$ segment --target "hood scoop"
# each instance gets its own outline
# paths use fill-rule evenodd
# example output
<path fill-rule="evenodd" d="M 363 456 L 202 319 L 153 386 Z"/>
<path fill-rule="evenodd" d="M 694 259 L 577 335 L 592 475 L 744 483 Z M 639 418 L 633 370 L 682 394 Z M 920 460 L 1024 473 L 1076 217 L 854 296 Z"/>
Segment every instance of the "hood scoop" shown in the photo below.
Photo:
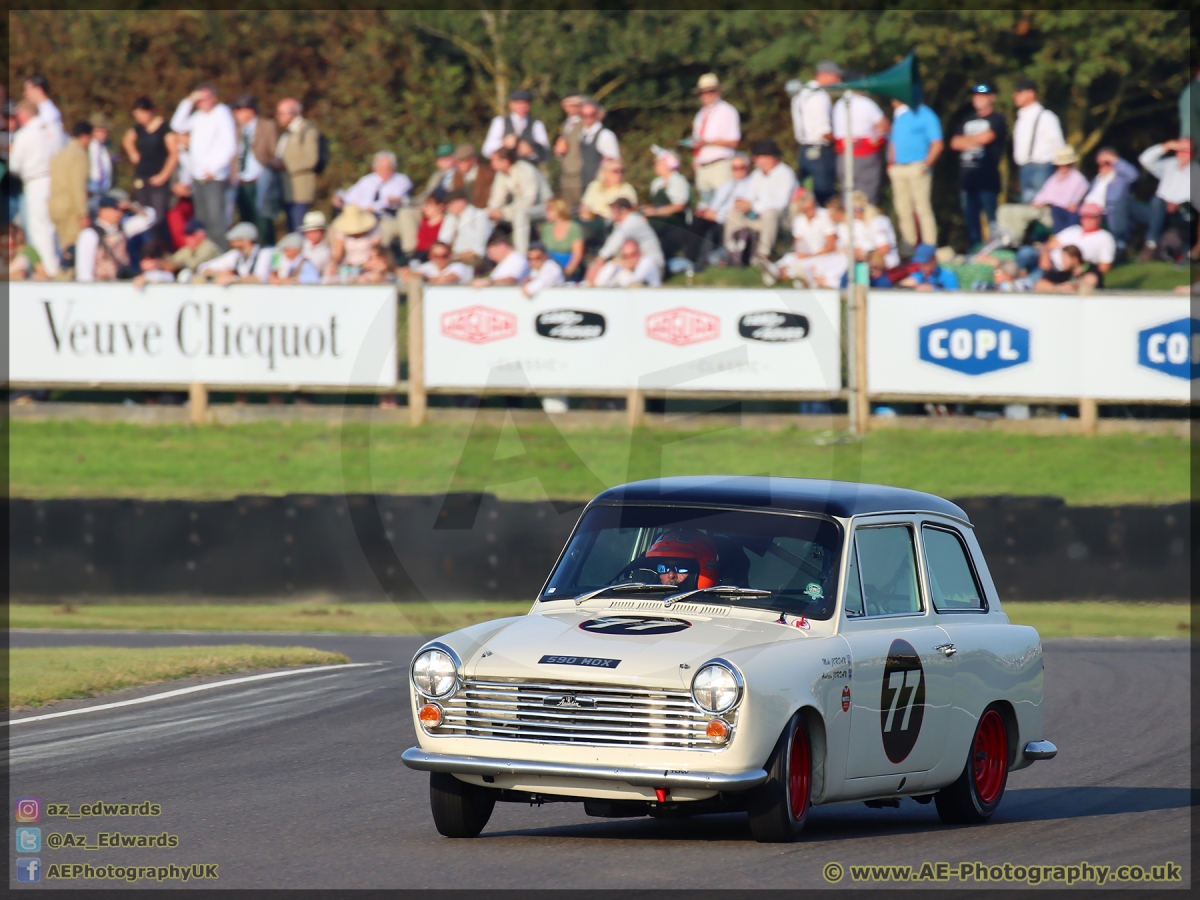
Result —
<path fill-rule="evenodd" d="M 700 605 L 687 602 L 676 604 L 666 609 L 661 601 L 629 600 L 616 600 L 609 604 L 609 609 L 618 610 L 654 611 L 670 614 L 675 613 L 682 613 L 720 617 L 728 617 L 730 613 L 730 608 L 726 606 L 716 606 Z"/>

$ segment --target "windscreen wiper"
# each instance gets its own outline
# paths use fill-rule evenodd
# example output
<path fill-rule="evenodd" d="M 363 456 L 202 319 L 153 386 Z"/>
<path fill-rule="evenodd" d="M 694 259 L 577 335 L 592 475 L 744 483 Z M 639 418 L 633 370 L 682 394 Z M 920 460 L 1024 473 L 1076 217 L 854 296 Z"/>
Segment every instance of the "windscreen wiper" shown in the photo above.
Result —
<path fill-rule="evenodd" d="M 764 597 L 773 596 L 773 591 L 741 587 L 730 585 L 715 585 L 674 594 L 664 599 L 664 607 L 669 608 L 675 603 L 698 594 L 715 594 L 723 596 L 742 597 Z"/>
<path fill-rule="evenodd" d="M 635 582 L 628 582 L 620 584 L 605 586 L 582 594 L 574 598 L 577 607 L 584 602 L 606 592 L 619 590 L 636 592 L 659 591 L 673 591 L 676 585 L 650 584 Z"/>

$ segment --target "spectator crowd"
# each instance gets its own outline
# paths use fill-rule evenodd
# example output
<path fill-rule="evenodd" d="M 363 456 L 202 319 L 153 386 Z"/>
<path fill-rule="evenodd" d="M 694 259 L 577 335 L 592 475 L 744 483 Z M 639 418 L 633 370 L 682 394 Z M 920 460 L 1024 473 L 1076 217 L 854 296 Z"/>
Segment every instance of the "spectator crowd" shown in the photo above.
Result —
<path fill-rule="evenodd" d="M 329 141 L 298 100 L 287 96 L 266 109 L 247 93 L 225 102 L 211 83 L 200 84 L 172 110 L 161 110 L 146 96 L 133 102 L 130 127 L 118 136 L 103 112 L 66 127 L 44 75 L 25 79 L 22 100 L 7 104 L 8 132 L 2 155 L 9 205 L 8 278 L 95 281 L 297 284 L 405 282 L 417 276 L 433 284 L 515 285 L 530 297 L 546 287 L 574 284 L 602 287 L 658 286 L 669 276 L 713 266 L 751 266 L 769 284 L 837 288 L 851 279 L 879 288 L 1086 291 L 1099 287 L 1120 258 L 1185 260 L 1200 255 L 1191 189 L 1199 174 L 1186 117 L 1180 137 L 1147 148 L 1134 164 L 1106 145 L 1094 153 L 1095 177 L 1087 178 L 1055 112 L 1041 105 L 1037 83 L 1021 79 L 1014 89 L 1015 122 L 998 112 L 994 84 L 972 85 L 970 110 L 945 133 L 934 110 L 891 100 L 888 112 L 866 93 L 835 95 L 848 73 L 828 59 L 817 65 L 811 81 L 788 83 L 795 149 L 786 152 L 772 139 L 746 140 L 739 114 L 715 73 L 699 77 L 692 132 L 673 147 L 652 147 L 654 178 L 647 187 L 629 183 L 619 136 L 605 125 L 605 108 L 583 94 L 561 99 L 563 117 L 554 129 L 533 116 L 530 92 L 516 89 L 476 145 L 442 143 L 431 173 L 406 174 L 394 153 L 380 148 L 363 177 L 328 196 L 328 214 L 319 207 L 318 180 L 330 162 Z M 934 166 L 948 152 L 955 160 L 968 252 L 941 245 L 932 199 Z M 1006 158 L 1014 164 L 1020 202 L 1002 203 L 1001 173 Z M 1153 197 L 1138 201 L 1134 186 L 1144 172 L 1157 181 Z M 847 149 L 853 160 L 853 190 L 846 203 L 844 160 Z M 132 195 L 114 186 L 122 165 L 132 177 Z M 888 184 L 893 216 L 881 204 Z"/>

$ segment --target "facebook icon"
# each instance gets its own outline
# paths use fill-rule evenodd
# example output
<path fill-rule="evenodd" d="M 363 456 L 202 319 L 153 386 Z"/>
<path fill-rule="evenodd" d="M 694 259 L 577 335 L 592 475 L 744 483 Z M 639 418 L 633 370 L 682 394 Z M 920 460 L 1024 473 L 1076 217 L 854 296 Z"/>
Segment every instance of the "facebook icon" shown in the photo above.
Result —
<path fill-rule="evenodd" d="M 28 883 L 39 882 L 41 878 L 41 863 L 39 858 L 17 858 L 16 863 L 16 877 L 18 882 Z"/>

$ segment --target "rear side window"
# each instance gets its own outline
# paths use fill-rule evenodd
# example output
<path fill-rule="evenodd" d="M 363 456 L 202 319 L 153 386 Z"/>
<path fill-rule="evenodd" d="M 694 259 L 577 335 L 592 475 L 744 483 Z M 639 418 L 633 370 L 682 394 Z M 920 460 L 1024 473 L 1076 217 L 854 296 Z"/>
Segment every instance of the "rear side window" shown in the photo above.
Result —
<path fill-rule="evenodd" d="M 969 561 L 967 549 L 958 535 L 950 531 L 929 526 L 923 526 L 922 533 L 929 573 L 930 593 L 934 608 L 939 611 L 986 610 L 987 605 Z"/>
<path fill-rule="evenodd" d="M 861 578 L 862 592 L 867 616 L 874 616 L 921 613 L 922 608 L 917 578 L 913 533 L 908 526 L 898 525 L 861 528 L 857 530 L 855 538 L 857 562 Z"/>

